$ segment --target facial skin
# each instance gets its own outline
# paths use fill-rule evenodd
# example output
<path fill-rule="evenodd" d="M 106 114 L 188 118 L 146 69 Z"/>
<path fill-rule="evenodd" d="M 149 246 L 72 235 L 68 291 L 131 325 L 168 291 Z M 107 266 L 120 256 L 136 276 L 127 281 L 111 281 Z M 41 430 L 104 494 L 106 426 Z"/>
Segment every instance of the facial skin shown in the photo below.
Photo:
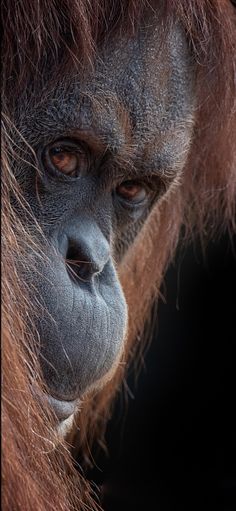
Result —
<path fill-rule="evenodd" d="M 33 92 L 26 91 L 20 100 L 15 114 L 16 126 L 37 155 L 38 171 L 34 167 L 30 150 L 15 172 L 25 197 L 43 233 L 41 237 L 32 220 L 27 219 L 28 226 L 42 248 L 45 258 L 35 257 L 33 270 L 24 275 L 32 293 L 32 301 L 37 304 L 36 326 L 40 337 L 40 360 L 49 395 L 56 399 L 50 403 L 61 421 L 73 413 L 78 401 L 89 391 L 100 386 L 118 362 L 127 329 L 127 308 L 117 274 L 118 263 L 140 229 L 154 204 L 178 181 L 187 156 L 193 124 L 194 104 L 194 72 L 184 35 L 176 24 L 165 39 L 158 19 L 152 19 L 142 26 L 135 37 L 121 41 L 119 36 L 105 42 L 97 56 L 95 69 L 82 80 L 80 75 L 58 77 L 58 82 L 49 88 L 45 82 L 45 87 Z"/>

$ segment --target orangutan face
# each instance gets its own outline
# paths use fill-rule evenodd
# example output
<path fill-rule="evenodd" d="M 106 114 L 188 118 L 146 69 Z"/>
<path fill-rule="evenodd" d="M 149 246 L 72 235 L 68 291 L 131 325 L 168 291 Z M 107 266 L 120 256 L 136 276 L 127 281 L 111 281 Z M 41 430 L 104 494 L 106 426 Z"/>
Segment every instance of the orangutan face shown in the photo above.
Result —
<path fill-rule="evenodd" d="M 127 307 L 118 276 L 118 264 L 141 228 L 155 203 L 163 199 L 173 183 L 177 184 L 188 153 L 192 131 L 194 102 L 194 75 L 185 36 L 176 24 L 165 38 L 158 18 L 154 18 L 143 25 L 135 36 L 121 40 L 118 36 L 105 41 L 97 56 L 94 70 L 82 79 L 80 75 L 61 76 L 48 88 L 45 70 L 45 87 L 41 84 L 36 92 L 27 90 L 20 99 L 15 116 L 17 127 L 37 156 L 37 168 L 31 164 L 31 151 L 15 171 L 33 216 L 26 216 L 26 224 L 42 248 L 43 257 L 31 254 L 33 270 L 24 274 L 38 312 L 35 321 L 40 339 L 40 360 L 48 391 L 49 400 L 60 422 L 73 414 L 85 394 L 92 389 L 100 387 L 111 374 L 119 360 L 127 328 Z"/>

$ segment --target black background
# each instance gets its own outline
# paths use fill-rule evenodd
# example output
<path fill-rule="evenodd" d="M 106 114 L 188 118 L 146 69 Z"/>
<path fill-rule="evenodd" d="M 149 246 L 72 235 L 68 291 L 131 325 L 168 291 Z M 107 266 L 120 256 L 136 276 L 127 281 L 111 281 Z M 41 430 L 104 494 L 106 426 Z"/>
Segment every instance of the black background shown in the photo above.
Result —
<path fill-rule="evenodd" d="M 102 453 L 95 455 L 97 466 L 88 476 L 97 484 L 102 486 L 104 511 L 136 511 L 143 510 L 173 511 L 177 509 L 192 511 L 206 510 L 236 511 L 236 468 L 235 371 L 234 346 L 236 339 L 236 270 L 235 241 L 231 244 L 227 235 L 220 240 L 209 244 L 204 262 L 198 243 L 178 253 L 176 259 L 167 272 L 162 290 L 167 303 L 159 302 L 158 316 L 152 342 L 145 358 L 145 364 L 136 383 L 134 371 L 130 370 L 128 384 L 132 394 L 127 408 L 121 395 L 117 402 L 113 418 L 108 425 L 107 438 L 109 458 Z"/>

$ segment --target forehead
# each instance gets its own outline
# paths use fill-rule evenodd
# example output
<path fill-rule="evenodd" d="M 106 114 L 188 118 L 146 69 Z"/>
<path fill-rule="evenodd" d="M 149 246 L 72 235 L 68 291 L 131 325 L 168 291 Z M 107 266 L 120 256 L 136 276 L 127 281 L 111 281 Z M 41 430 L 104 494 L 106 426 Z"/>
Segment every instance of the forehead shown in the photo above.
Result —
<path fill-rule="evenodd" d="M 141 153 L 151 147 L 159 153 L 164 152 L 168 139 L 172 146 L 193 116 L 193 71 L 184 33 L 179 25 L 175 24 L 166 32 L 157 17 L 143 24 L 135 36 L 120 38 L 118 34 L 106 40 L 97 53 L 93 70 L 83 77 L 79 74 L 58 76 L 53 85 L 47 86 L 47 76 L 43 89 L 36 91 L 31 95 L 27 93 L 27 100 L 21 102 L 18 113 L 21 133 L 33 147 L 43 143 L 48 143 L 61 136 L 80 135 L 90 137 L 95 145 L 100 143 L 116 153 L 126 148 L 127 152 Z"/>

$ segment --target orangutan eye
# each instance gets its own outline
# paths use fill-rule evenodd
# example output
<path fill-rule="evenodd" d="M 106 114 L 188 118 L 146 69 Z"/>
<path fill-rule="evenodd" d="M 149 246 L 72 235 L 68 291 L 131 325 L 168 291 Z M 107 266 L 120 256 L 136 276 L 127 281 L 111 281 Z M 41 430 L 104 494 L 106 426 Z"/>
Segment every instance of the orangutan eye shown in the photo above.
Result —
<path fill-rule="evenodd" d="M 78 144 L 73 143 L 61 142 L 56 142 L 46 148 L 43 154 L 44 165 L 45 165 L 47 170 L 55 174 L 60 173 L 70 177 L 77 177 L 83 175 L 88 171 L 89 165 L 88 155 L 85 149 Z"/>
<path fill-rule="evenodd" d="M 121 198 L 131 203 L 136 204 L 142 203 L 146 199 L 148 195 L 148 191 L 147 190 L 143 185 L 143 184 L 138 182 L 134 180 L 129 180 L 122 182 L 116 189 L 116 194 Z"/>

